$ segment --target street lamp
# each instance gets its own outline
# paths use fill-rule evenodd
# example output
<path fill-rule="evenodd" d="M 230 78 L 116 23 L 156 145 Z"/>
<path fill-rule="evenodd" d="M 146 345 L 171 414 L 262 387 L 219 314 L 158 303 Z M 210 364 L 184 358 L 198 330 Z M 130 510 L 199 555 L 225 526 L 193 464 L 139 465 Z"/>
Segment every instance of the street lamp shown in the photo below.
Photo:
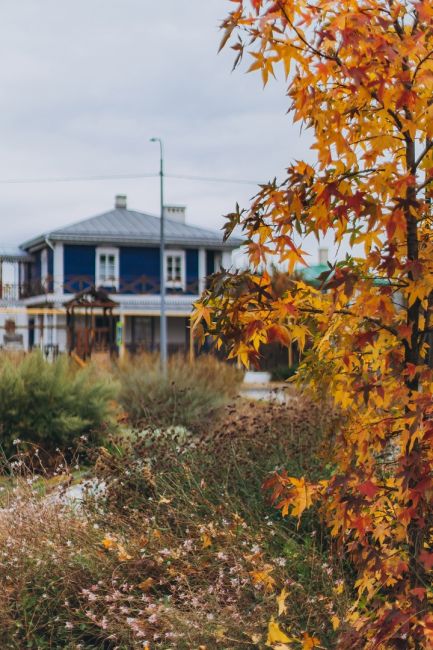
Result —
<path fill-rule="evenodd" d="M 164 376 L 167 374 L 167 326 L 165 296 L 166 292 L 165 271 L 165 244 L 164 193 L 164 152 L 162 139 L 153 137 L 150 141 L 159 143 L 160 147 L 160 356 L 161 370 Z"/>

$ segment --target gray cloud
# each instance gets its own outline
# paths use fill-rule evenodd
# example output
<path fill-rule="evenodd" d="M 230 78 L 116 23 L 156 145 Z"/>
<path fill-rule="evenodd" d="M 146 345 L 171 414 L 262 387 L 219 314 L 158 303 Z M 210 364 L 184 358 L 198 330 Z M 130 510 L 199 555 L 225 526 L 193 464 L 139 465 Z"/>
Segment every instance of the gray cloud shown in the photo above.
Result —
<path fill-rule="evenodd" d="M 0 179 L 151 172 L 158 169 L 158 148 L 147 141 L 155 134 L 165 141 L 167 170 L 173 173 L 265 180 L 281 173 L 292 158 L 310 158 L 308 135 L 299 135 L 299 128 L 291 126 L 286 111 L 289 103 L 282 80 L 262 90 L 259 75 L 248 75 L 243 71 L 230 72 L 233 58 L 231 50 L 216 54 L 220 37 L 218 22 L 233 5 L 222 0 L 166 0 L 163 4 L 144 0 L 23 0 L 2 5 L 0 26 Z M 133 208 L 158 212 L 158 179 L 131 180 L 32 185 L 0 185 L 0 215 L 4 244 L 17 243 L 35 234 L 111 208 L 114 194 L 125 191 Z M 189 221 L 209 227 L 221 228 L 223 214 L 231 210 L 236 201 L 246 204 L 255 190 L 253 186 L 217 185 L 170 179 L 167 183 L 167 201 L 187 204 Z"/>

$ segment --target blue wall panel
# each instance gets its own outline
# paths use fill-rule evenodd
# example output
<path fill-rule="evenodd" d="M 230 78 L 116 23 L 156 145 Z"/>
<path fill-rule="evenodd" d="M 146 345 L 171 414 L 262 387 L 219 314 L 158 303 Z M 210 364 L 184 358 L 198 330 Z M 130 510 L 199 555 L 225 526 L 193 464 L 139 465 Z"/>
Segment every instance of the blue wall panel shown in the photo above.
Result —
<path fill-rule="evenodd" d="M 83 245 L 68 245 L 64 245 L 64 281 L 66 293 L 74 293 L 90 287 L 95 284 L 95 247 Z"/>
<path fill-rule="evenodd" d="M 197 249 L 187 249 L 186 252 L 186 275 L 187 293 L 198 293 L 198 284 L 199 272 L 198 268 L 199 264 L 199 254 Z"/>
<path fill-rule="evenodd" d="M 48 251 L 48 274 L 49 278 L 48 283 L 48 289 L 50 292 L 53 291 L 54 285 L 53 279 L 54 273 L 54 254 L 53 250 L 49 246 Z"/>
<path fill-rule="evenodd" d="M 120 284 L 119 291 L 122 293 L 132 294 L 147 293 L 159 293 L 159 288 L 160 274 L 159 270 L 160 260 L 160 253 L 159 248 L 135 247 L 120 247 Z"/>
<path fill-rule="evenodd" d="M 41 279 L 41 251 L 39 250 L 32 254 L 34 260 L 30 266 L 30 280 L 32 284 L 40 283 Z"/>

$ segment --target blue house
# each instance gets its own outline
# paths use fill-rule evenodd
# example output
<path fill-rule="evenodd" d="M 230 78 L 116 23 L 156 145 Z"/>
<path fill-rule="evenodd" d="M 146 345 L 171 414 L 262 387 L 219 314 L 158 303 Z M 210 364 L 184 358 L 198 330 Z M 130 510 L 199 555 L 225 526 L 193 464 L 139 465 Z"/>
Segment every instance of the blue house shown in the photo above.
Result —
<path fill-rule="evenodd" d="M 27 314 L 27 331 L 24 338 L 26 348 L 37 346 L 65 351 L 71 348 L 65 305 L 77 294 L 85 294 L 99 288 L 111 303 L 115 320 L 123 325 L 123 346 L 133 353 L 141 350 L 157 351 L 159 346 L 160 278 L 160 218 L 148 214 L 128 209 L 126 195 L 117 195 L 114 209 L 104 213 L 38 236 L 26 242 L 15 252 L 16 276 L 19 280 L 18 290 L 14 290 L 14 305 L 25 307 Z M 165 215 L 166 248 L 164 261 L 169 352 L 183 351 L 189 347 L 189 319 L 193 304 L 206 286 L 207 277 L 222 266 L 228 269 L 231 265 L 232 251 L 241 245 L 241 240 L 232 238 L 229 242 L 223 242 L 221 233 L 187 224 L 185 220 L 185 207 L 167 205 Z M 78 333 L 90 328 L 91 341 L 81 341 L 84 347 L 91 345 L 94 350 L 103 349 L 113 337 L 112 325 L 107 322 L 102 308 L 88 315 L 85 309 L 78 309 L 76 326 Z"/>

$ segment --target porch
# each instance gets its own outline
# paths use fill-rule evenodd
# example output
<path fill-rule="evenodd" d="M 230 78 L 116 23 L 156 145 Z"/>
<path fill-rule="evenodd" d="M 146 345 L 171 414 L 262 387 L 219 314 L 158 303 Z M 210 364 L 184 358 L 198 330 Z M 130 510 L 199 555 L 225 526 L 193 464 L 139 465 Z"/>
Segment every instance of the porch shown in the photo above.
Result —
<path fill-rule="evenodd" d="M 129 315 L 125 314 L 123 317 L 124 321 L 124 342 L 125 350 L 130 354 L 134 355 L 147 352 L 151 353 L 155 353 L 159 352 L 160 346 L 160 320 L 159 316 L 153 315 Z M 186 354 L 190 349 L 190 320 L 189 316 L 168 315 L 167 319 L 168 353 L 170 355 L 181 353 Z"/>

